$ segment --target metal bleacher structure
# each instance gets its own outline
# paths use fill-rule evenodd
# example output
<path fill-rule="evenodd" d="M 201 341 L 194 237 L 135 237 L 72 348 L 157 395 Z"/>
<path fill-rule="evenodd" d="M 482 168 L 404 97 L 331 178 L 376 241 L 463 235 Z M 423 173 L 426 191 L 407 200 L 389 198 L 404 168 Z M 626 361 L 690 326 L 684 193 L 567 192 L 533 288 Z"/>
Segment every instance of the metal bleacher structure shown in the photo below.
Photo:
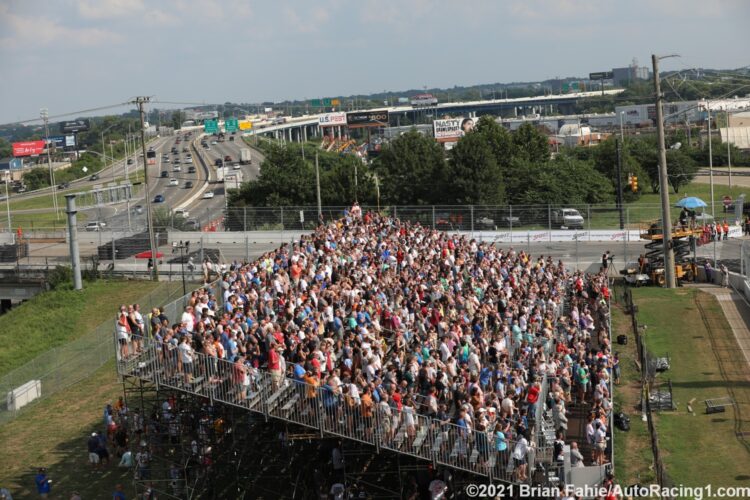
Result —
<path fill-rule="evenodd" d="M 371 445 L 377 453 L 386 450 L 424 460 L 438 466 L 445 466 L 484 477 L 491 481 L 517 483 L 513 469 L 512 453 L 516 443 L 508 439 L 506 452 L 496 452 L 494 432 L 487 432 L 484 437 L 478 437 L 476 429 L 468 433 L 456 424 L 413 413 L 413 426 L 406 427 L 409 419 L 382 411 L 376 404 L 372 415 L 363 415 L 325 387 L 313 386 L 286 376 L 274 378 L 268 370 L 258 369 L 251 371 L 250 386 L 244 386 L 233 362 L 194 353 L 192 376 L 188 378 L 178 364 L 176 350 L 168 353 L 162 345 L 145 338 L 140 354 L 122 360 L 117 346 L 117 369 L 120 376 L 140 384 L 148 383 L 159 389 L 174 390 L 208 401 L 213 405 L 219 403 L 246 410 L 265 417 L 299 425 L 322 437 L 337 437 Z M 549 385 L 546 374 L 540 380 L 542 385 L 538 402 L 530 413 L 530 441 L 528 482 L 543 485 L 566 484 L 564 480 L 567 473 L 560 464 L 555 464 L 552 453 L 556 433 L 551 411 L 545 404 Z M 177 317 L 188 299 L 189 294 L 168 306 L 167 314 Z M 545 354 L 554 349 L 552 339 L 541 340 Z M 520 353 L 516 351 L 510 354 L 516 360 Z M 565 335 L 562 330 L 555 333 L 561 338 Z"/>

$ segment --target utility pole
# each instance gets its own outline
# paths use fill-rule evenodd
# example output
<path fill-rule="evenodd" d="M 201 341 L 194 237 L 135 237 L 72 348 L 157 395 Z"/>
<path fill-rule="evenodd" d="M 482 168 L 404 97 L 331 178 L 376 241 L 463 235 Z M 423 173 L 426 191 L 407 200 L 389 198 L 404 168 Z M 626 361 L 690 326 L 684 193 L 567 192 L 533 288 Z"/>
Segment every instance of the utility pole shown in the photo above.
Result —
<path fill-rule="evenodd" d="M 53 206 L 56 218 L 59 218 L 59 213 L 56 192 L 56 187 L 50 151 L 49 131 L 48 128 L 48 112 L 47 108 L 42 108 L 40 111 L 40 115 L 44 122 L 45 130 L 45 139 L 50 179 L 50 182 L 52 190 Z"/>
<path fill-rule="evenodd" d="M 711 120 L 710 101 L 707 101 L 707 119 L 708 141 L 710 185 L 711 209 L 711 214 L 714 218 L 715 222 L 715 196 L 713 176 L 713 162 L 712 145 Z M 714 237 L 713 246 L 713 261 L 715 267 L 717 263 L 716 260 L 717 255 L 716 240 Z"/>
<path fill-rule="evenodd" d="M 150 102 L 150 97 L 137 97 L 133 103 L 138 105 L 140 117 L 141 138 L 143 159 L 145 192 L 146 210 L 147 224 L 148 228 L 151 257 L 153 263 L 152 280 L 158 281 L 158 271 L 157 248 L 153 225 L 153 218 L 149 186 L 148 164 L 145 137 L 145 117 L 144 104 Z"/>
<path fill-rule="evenodd" d="M 660 59 L 657 55 L 652 55 L 652 61 L 654 77 L 654 84 L 656 96 L 656 114 L 659 154 L 659 177 L 660 193 L 662 213 L 662 240 L 664 257 L 665 275 L 665 284 L 667 288 L 676 288 L 675 271 L 675 265 L 672 241 L 672 228 L 669 199 L 666 154 L 664 131 L 663 112 L 662 108 L 663 100 L 660 87 L 660 80 L 658 64 Z"/>
<path fill-rule="evenodd" d="M 725 110 L 726 118 L 726 125 L 727 149 L 728 171 L 728 179 L 729 189 L 731 192 L 732 186 L 732 179 L 731 160 L 731 156 L 730 133 L 729 116 L 728 109 Z"/>
<path fill-rule="evenodd" d="M 319 222 L 322 222 L 322 207 L 321 200 L 320 185 L 319 168 L 318 153 L 316 149 L 315 161 L 316 181 L 317 204 L 318 208 L 318 216 Z"/>
<path fill-rule="evenodd" d="M 619 221 L 620 229 L 623 230 L 625 226 L 624 217 L 623 197 L 621 180 L 622 160 L 622 143 L 616 139 L 617 159 L 616 175 L 617 177 L 616 181 L 617 197 L 617 206 L 619 214 Z"/>

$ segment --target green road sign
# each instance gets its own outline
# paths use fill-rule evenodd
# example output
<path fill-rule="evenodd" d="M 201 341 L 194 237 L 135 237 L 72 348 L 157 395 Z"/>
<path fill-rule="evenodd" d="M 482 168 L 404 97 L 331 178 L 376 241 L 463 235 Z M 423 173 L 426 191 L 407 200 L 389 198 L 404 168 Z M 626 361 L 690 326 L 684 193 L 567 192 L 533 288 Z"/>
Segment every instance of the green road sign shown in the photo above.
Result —
<path fill-rule="evenodd" d="M 238 130 L 239 126 L 238 119 L 232 118 L 225 120 L 225 128 L 226 132 L 233 132 Z"/>
<path fill-rule="evenodd" d="M 319 99 L 312 99 L 311 102 L 311 106 L 314 107 L 321 107 L 321 100 Z"/>
<path fill-rule="evenodd" d="M 567 83 L 563 83 L 562 86 L 562 92 L 567 93 L 569 90 L 569 84 Z"/>
<path fill-rule="evenodd" d="M 332 105 L 331 100 L 330 98 L 326 98 L 322 100 L 323 107 L 331 107 Z"/>
<path fill-rule="evenodd" d="M 207 133 L 214 133 L 218 132 L 218 124 L 217 120 L 205 120 L 204 123 L 204 131 Z"/>

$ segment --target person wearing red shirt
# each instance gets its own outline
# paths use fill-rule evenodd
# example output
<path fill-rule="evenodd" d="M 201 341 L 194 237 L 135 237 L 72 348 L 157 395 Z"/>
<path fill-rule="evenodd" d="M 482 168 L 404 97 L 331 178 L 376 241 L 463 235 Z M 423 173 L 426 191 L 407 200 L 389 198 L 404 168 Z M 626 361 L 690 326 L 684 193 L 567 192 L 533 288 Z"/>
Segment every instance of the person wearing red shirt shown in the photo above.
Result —
<path fill-rule="evenodd" d="M 282 377 L 282 373 L 280 367 L 280 356 L 278 350 L 279 348 L 275 346 L 269 351 L 268 356 L 268 368 L 271 374 L 272 380 L 272 384 L 275 390 L 280 387 Z"/>

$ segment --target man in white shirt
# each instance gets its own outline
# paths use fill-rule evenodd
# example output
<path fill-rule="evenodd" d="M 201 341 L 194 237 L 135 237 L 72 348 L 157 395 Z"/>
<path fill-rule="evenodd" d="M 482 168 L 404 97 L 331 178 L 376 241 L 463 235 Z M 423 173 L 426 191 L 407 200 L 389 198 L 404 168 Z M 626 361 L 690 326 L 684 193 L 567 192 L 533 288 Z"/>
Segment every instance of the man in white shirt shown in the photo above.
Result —
<path fill-rule="evenodd" d="M 187 331 L 191 333 L 194 331 L 194 325 L 193 306 L 186 306 L 184 311 L 181 317 L 181 322 L 185 324 Z"/>
<path fill-rule="evenodd" d="M 190 384 L 193 370 L 193 350 L 188 340 L 187 335 L 181 339 L 178 349 L 182 370 L 184 375 L 185 383 Z"/>

